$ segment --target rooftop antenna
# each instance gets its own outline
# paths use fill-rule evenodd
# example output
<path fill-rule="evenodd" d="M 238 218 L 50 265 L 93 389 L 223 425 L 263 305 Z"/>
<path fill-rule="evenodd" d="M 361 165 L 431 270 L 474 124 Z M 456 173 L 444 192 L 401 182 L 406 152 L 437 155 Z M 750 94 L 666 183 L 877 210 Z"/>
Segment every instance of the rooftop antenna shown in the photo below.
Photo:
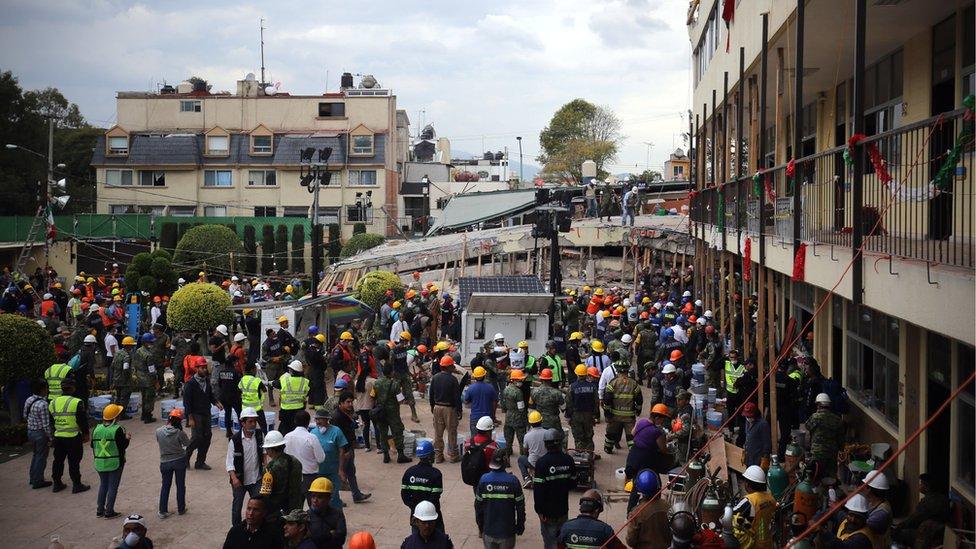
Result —
<path fill-rule="evenodd" d="M 261 79 L 262 89 L 265 83 L 265 73 L 264 50 L 264 42 L 263 38 L 264 24 L 263 25 L 264 20 L 262 17 L 260 20 L 260 42 L 261 64 Z"/>

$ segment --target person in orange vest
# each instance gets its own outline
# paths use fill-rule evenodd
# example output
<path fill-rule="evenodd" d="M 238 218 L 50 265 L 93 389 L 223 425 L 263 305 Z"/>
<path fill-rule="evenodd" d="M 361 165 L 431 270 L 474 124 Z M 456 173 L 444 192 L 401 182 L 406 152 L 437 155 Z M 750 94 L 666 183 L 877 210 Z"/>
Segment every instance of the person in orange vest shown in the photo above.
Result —
<path fill-rule="evenodd" d="M 54 300 L 52 293 L 44 293 L 42 301 L 40 305 L 40 314 L 41 318 L 46 318 L 53 312 L 55 316 L 60 316 L 60 308 Z"/>
<path fill-rule="evenodd" d="M 351 343 L 354 339 L 350 331 L 344 331 L 340 334 L 339 341 L 333 349 L 330 355 L 329 364 L 337 375 L 340 370 L 350 374 L 356 371 L 356 358 L 353 352 Z"/>

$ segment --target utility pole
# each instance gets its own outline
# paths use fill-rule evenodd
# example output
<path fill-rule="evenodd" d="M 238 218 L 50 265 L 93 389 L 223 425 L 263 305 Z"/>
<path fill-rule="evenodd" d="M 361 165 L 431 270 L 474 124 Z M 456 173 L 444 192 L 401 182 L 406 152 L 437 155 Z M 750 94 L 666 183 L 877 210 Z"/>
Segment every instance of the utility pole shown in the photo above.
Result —
<path fill-rule="evenodd" d="M 264 49 L 264 45 L 263 34 L 264 28 L 263 23 L 264 19 L 262 17 L 260 20 L 260 43 L 261 65 L 261 85 L 263 90 L 265 82 L 265 72 Z"/>
<path fill-rule="evenodd" d="M 311 250 L 312 259 L 311 290 L 311 296 L 316 298 L 319 281 L 319 273 L 322 268 L 322 253 L 323 239 L 322 228 L 319 218 L 319 191 L 322 185 L 329 186 L 331 175 L 328 169 L 328 161 L 333 149 L 329 147 L 317 150 L 311 146 L 302 150 L 300 154 L 300 185 L 307 188 L 308 192 L 313 195 L 312 206 L 312 227 Z M 317 159 L 313 159 L 317 155 Z"/>
<path fill-rule="evenodd" d="M 518 142 L 519 150 L 519 184 L 521 185 L 523 178 L 523 167 L 522 144 L 522 136 L 517 136 L 516 138 Z"/>

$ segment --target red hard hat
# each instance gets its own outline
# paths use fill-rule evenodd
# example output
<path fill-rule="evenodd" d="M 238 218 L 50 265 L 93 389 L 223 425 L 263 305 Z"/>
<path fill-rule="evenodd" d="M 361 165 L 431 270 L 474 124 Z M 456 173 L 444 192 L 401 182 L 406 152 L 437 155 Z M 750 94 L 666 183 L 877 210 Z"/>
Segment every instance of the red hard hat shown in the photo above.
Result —
<path fill-rule="evenodd" d="M 593 377 L 598 378 L 600 377 L 600 373 L 598 369 L 593 366 L 591 366 L 587 368 L 587 375 Z"/>
<path fill-rule="evenodd" d="M 553 373 L 551 369 L 547 368 L 541 371 L 539 378 L 541 380 L 552 380 L 553 378 Z"/>
<path fill-rule="evenodd" d="M 705 328 L 705 333 L 709 335 L 714 334 L 715 330 L 714 326 L 708 324 Z"/>
<path fill-rule="evenodd" d="M 194 366 L 197 367 L 206 367 L 208 366 L 208 362 L 206 358 L 202 356 L 197 356 L 194 362 Z"/>
<path fill-rule="evenodd" d="M 349 541 L 349 549 L 376 549 L 375 540 L 369 532 L 361 531 L 353 534 Z"/>
<path fill-rule="evenodd" d="M 422 354 L 426 354 L 428 352 L 428 348 L 425 345 L 421 344 L 422 345 L 418 345 L 416 349 L 418 353 Z"/>
<path fill-rule="evenodd" d="M 747 402 L 743 409 L 743 415 L 746 417 L 754 417 L 758 415 L 758 409 L 757 405 L 753 402 Z"/>
<path fill-rule="evenodd" d="M 670 360 L 673 361 L 681 359 L 683 356 L 683 352 L 679 349 L 675 349 L 671 352 L 670 356 Z"/>
<path fill-rule="evenodd" d="M 439 362 L 440 367 L 448 367 L 454 365 L 455 361 L 451 355 L 444 355 Z"/>

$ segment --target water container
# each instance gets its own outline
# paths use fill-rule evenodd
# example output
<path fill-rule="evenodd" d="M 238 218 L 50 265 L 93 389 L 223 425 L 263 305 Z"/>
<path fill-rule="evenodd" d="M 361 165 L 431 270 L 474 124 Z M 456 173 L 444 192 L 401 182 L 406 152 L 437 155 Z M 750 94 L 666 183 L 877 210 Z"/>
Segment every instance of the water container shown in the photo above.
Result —
<path fill-rule="evenodd" d="M 704 411 L 706 407 L 706 399 L 704 395 L 696 394 L 691 394 L 691 403 L 695 411 L 696 415 L 703 415 Z"/>
<path fill-rule="evenodd" d="M 125 410 L 127 414 L 132 415 L 139 413 L 142 406 L 142 398 L 140 393 L 135 393 L 130 396 L 129 402 Z M 152 409 L 147 412 L 152 413 Z"/>
<path fill-rule="evenodd" d="M 360 445 L 365 445 L 365 439 L 363 435 L 363 429 L 361 425 L 357 425 L 355 432 L 356 438 L 356 443 Z"/>
<path fill-rule="evenodd" d="M 707 393 L 707 400 L 710 406 L 711 405 L 715 404 L 717 399 L 717 388 L 708 388 Z"/>
<path fill-rule="evenodd" d="M 236 411 L 232 411 L 232 428 L 235 433 L 241 430 L 241 427 L 239 419 Z"/>
<path fill-rule="evenodd" d="M 165 419 L 169 417 L 170 412 L 176 407 L 177 399 L 166 399 L 160 401 L 161 410 L 160 411 L 161 417 Z"/>
<path fill-rule="evenodd" d="M 92 417 L 101 420 L 103 415 L 104 409 L 107 405 L 111 404 L 112 400 L 110 396 L 105 395 L 101 396 L 89 397 L 88 404 L 89 411 Z"/>
<path fill-rule="evenodd" d="M 692 365 L 692 380 L 697 382 L 701 384 L 705 382 L 705 374 L 706 370 L 705 365 L 699 362 Z"/>
<path fill-rule="evenodd" d="M 219 428 L 223 429 L 224 427 L 220 425 L 221 421 L 223 420 L 224 416 L 223 412 L 214 405 L 211 406 L 211 428 Z"/>
<path fill-rule="evenodd" d="M 505 449 L 507 446 L 507 442 L 505 438 L 503 433 L 496 430 L 493 434 L 493 438 L 499 450 L 500 449 Z"/>
<path fill-rule="evenodd" d="M 626 481 L 626 476 L 624 468 L 617 468 L 613 473 L 611 484 L 614 488 L 623 492 Z"/>
<path fill-rule="evenodd" d="M 426 395 L 418 391 L 413 391 L 413 397 L 415 401 L 420 400 L 426 396 Z"/>
<path fill-rule="evenodd" d="M 265 411 L 265 416 L 267 425 L 269 431 L 276 430 L 276 423 L 277 413 L 273 411 Z"/>
<path fill-rule="evenodd" d="M 724 414 L 719 411 L 709 410 L 706 416 L 708 428 L 711 430 L 716 431 L 720 429 L 723 422 Z"/>
<path fill-rule="evenodd" d="M 466 437 L 462 434 L 459 433 L 456 438 L 456 445 L 458 449 L 458 455 L 463 454 L 464 444 Z"/>
<path fill-rule="evenodd" d="M 408 457 L 413 457 L 415 451 L 416 437 L 412 432 L 408 431 L 404 431 L 403 436 L 404 450 L 404 454 Z"/>

